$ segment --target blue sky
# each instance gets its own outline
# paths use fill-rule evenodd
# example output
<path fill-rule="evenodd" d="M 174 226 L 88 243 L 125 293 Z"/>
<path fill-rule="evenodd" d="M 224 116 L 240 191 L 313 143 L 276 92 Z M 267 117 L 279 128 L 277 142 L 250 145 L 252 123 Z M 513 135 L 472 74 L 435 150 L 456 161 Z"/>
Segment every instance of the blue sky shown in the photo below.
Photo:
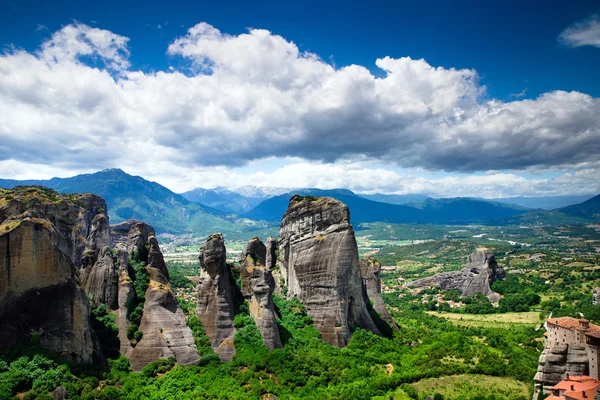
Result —
<path fill-rule="evenodd" d="M 76 174 L 106 167 L 120 167 L 181 191 L 198 186 L 239 186 L 246 183 L 270 186 L 299 186 L 292 181 L 305 185 L 325 187 L 345 186 L 355 190 L 407 193 L 423 192 L 437 196 L 469 195 L 470 191 L 496 191 L 486 197 L 598 192 L 598 120 L 600 90 L 598 28 L 599 0 L 566 1 L 348 2 L 208 2 L 106 1 L 99 3 L 72 1 L 49 2 L 0 0 L 0 42 L 6 50 L 0 60 L 6 79 L 0 82 L 0 109 L 13 114 L 13 120 L 0 120 L 0 135 L 8 138 L 0 168 L 7 179 Z M 117 153 L 140 146 L 157 157 L 152 165 Z M 37 112 L 34 127 L 20 128 L 15 115 L 26 110 Z M 53 86 L 59 77 L 72 72 L 83 80 L 72 88 Z M 36 154 L 30 147 L 41 139 L 64 158 Z M 73 105 L 73 112 L 48 113 L 57 104 Z M 62 132 L 60 122 L 70 127 L 79 126 L 78 132 Z M 189 99 L 180 108 L 170 107 L 174 100 Z M 119 53 L 119 68 L 107 68 Z M 159 96 L 168 103 L 140 101 Z M 17 92 L 30 84 L 27 96 Z M 116 40 L 111 46 L 95 40 Z M 114 83 L 99 77 L 107 72 Z M 26 55 L 41 62 L 34 66 Z M 321 91 L 307 94 L 314 85 Z M 120 119 L 112 125 L 116 109 Z M 204 29 L 192 31 L 202 21 Z M 290 49 L 299 55 L 288 58 Z M 225 93 L 225 99 L 211 100 Z"/>

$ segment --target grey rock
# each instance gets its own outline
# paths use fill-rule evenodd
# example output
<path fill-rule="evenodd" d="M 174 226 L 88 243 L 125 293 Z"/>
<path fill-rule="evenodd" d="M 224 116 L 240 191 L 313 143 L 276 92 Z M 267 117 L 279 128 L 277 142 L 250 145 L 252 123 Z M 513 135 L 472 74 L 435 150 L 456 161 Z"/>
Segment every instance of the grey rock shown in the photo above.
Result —
<path fill-rule="evenodd" d="M 148 224 L 144 222 L 138 222 L 132 226 L 128 234 L 126 243 L 126 247 L 129 254 L 134 256 L 141 260 L 146 260 L 148 255 L 146 248 L 146 245 L 150 236 L 154 236 L 155 231 L 153 227 Z"/>
<path fill-rule="evenodd" d="M 275 283 L 270 269 L 266 265 L 266 260 L 269 255 L 267 248 L 259 238 L 253 238 L 247 245 L 245 249 L 242 253 L 240 262 L 241 268 L 241 279 L 242 285 L 241 290 L 244 297 L 248 300 L 250 307 L 250 314 L 254 320 L 261 334 L 264 344 L 270 350 L 282 347 L 272 296 L 275 287 Z M 271 266 L 275 261 L 272 257 L 270 260 Z"/>
<path fill-rule="evenodd" d="M 277 242 L 274 238 L 270 237 L 267 239 L 266 250 L 266 256 L 265 265 L 268 270 L 272 271 L 276 267 L 277 261 Z"/>
<path fill-rule="evenodd" d="M 222 234 L 217 233 L 210 236 L 201 248 L 199 257 L 201 268 L 201 276 L 197 287 L 198 299 L 196 314 L 200 320 L 215 352 L 224 361 L 230 361 L 235 354 L 234 340 L 235 332 L 234 321 L 236 304 L 241 298 L 241 294 L 234 281 L 230 268 L 226 262 L 226 251 Z"/>
<path fill-rule="evenodd" d="M 129 275 L 128 269 L 129 257 L 128 251 L 123 243 L 119 243 L 116 248 L 119 272 L 118 291 L 118 307 L 116 311 L 116 324 L 119 331 L 118 335 L 120 342 L 120 351 L 125 355 L 129 357 L 130 353 L 133 349 L 127 337 L 127 331 L 130 325 L 129 314 L 133 311 L 132 307 L 135 297 L 133 282 Z"/>
<path fill-rule="evenodd" d="M 111 249 L 106 245 L 100 251 L 95 261 L 80 272 L 83 287 L 86 293 L 94 305 L 106 304 L 109 308 L 114 309 L 118 308 L 118 282 L 119 276 L 113 258 Z"/>
<path fill-rule="evenodd" d="M 505 279 L 506 275 L 505 270 L 497 265 L 493 252 L 484 248 L 476 249 L 476 250 L 467 257 L 467 264 L 465 268 L 459 271 L 455 271 L 443 273 L 430 277 L 420 279 L 406 284 L 407 287 L 421 288 L 426 287 L 438 287 L 444 290 L 452 289 L 461 291 L 461 297 L 467 297 L 480 293 L 485 295 L 492 301 L 498 301 L 498 296 L 489 288 L 495 279 Z"/>
<path fill-rule="evenodd" d="M 149 248 L 146 269 L 151 280 L 145 294 L 144 308 L 140 326 L 143 336 L 139 343 L 129 353 L 131 367 L 135 371 L 140 371 L 149 363 L 162 358 L 175 357 L 178 364 L 185 365 L 196 364 L 200 359 L 191 330 L 187 325 L 185 316 L 178 304 L 168 279 L 168 272 L 156 238 L 152 236 L 148 238 Z M 135 230 L 139 223 L 131 229 Z"/>
<path fill-rule="evenodd" d="M 381 295 L 381 264 L 378 260 L 371 258 L 361 259 L 359 262 L 361 274 L 366 289 L 367 297 L 372 303 L 373 308 L 386 323 L 394 330 L 398 330 L 398 326 L 389 313 Z"/>
<path fill-rule="evenodd" d="M 45 219 L 42 214 L 26 212 L 5 224 L 1 224 L 0 239 L 0 351 L 12 347 L 22 341 L 28 342 L 33 335 L 39 335 L 41 346 L 72 360 L 103 365 L 105 361 L 89 319 L 90 311 L 86 295 L 77 282 L 76 271 L 69 254 L 65 252 L 68 246 L 64 237 L 49 220 Z"/>
<path fill-rule="evenodd" d="M 600 288 L 594 288 L 593 293 L 593 304 L 596 305 L 600 305 Z"/>
<path fill-rule="evenodd" d="M 288 208 L 281 222 L 278 245 L 282 261 L 282 271 L 285 275 L 289 296 L 298 296 L 312 318 L 316 327 L 321 333 L 323 341 L 331 345 L 342 347 L 347 345 L 353 327 L 361 327 L 375 333 L 380 334 L 367 308 L 368 300 L 364 291 L 358 263 L 358 250 L 347 206 L 334 198 L 325 198 L 304 197 L 296 195 L 290 199 Z"/>
<path fill-rule="evenodd" d="M 50 393 L 52 397 L 53 400 L 67 400 L 67 396 L 68 394 L 66 388 L 62 386 L 58 386 L 55 390 Z"/>

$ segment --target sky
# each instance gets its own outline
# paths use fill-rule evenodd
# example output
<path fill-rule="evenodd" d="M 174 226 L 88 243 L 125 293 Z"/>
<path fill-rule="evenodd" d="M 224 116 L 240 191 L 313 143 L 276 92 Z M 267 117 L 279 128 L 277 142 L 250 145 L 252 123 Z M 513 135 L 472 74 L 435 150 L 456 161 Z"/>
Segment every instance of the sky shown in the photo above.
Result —
<path fill-rule="evenodd" d="M 101 2 L 0 0 L 0 179 L 46 179 L 115 168 L 156 181 L 179 193 L 196 187 L 243 186 L 346 188 L 363 193 L 419 193 L 437 197 L 497 197 L 590 194 L 600 193 L 600 0 L 546 1 L 443 1 L 301 2 L 156 2 L 105 1 Z"/>

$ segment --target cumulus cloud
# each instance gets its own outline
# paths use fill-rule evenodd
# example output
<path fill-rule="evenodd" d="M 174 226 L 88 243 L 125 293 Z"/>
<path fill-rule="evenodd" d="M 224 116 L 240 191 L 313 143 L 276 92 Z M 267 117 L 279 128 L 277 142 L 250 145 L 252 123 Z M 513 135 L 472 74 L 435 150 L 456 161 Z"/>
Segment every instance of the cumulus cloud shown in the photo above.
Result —
<path fill-rule="evenodd" d="M 559 43 L 563 44 L 570 47 L 592 46 L 596 47 L 600 47 L 600 15 L 595 15 L 585 20 L 575 23 L 566 29 L 560 34 L 558 39 Z"/>
<path fill-rule="evenodd" d="M 536 99 L 505 102 L 489 98 L 475 70 L 431 66 L 424 60 L 384 57 L 374 60 L 385 76 L 377 77 L 360 64 L 336 68 L 310 52 L 300 50 L 296 44 L 266 30 L 252 29 L 241 35 L 228 35 L 205 23 L 198 24 L 168 45 L 167 54 L 189 61 L 190 71 L 169 70 L 150 73 L 130 69 L 128 39 L 109 31 L 74 22 L 56 32 L 34 53 L 16 49 L 0 55 L 0 161 L 43 164 L 74 171 L 115 167 L 144 172 L 143 176 L 170 176 L 172 183 L 180 171 L 211 171 L 228 179 L 233 168 L 270 157 L 295 157 L 303 162 L 264 179 L 315 173 L 306 165 L 315 165 L 332 172 L 318 185 L 350 186 L 356 188 L 378 187 L 375 183 L 387 170 L 336 170 L 348 160 L 385 163 L 396 166 L 471 173 L 476 171 L 568 168 L 582 169 L 585 163 L 596 163 L 600 147 L 600 100 L 583 93 L 558 91 L 546 93 Z M 394 176 L 384 180 L 389 190 L 402 185 L 402 181 Z M 336 173 L 348 177 L 362 176 L 361 181 L 336 181 Z M 422 184 L 416 176 L 413 185 Z M 514 184 L 519 180 L 509 174 Z"/>

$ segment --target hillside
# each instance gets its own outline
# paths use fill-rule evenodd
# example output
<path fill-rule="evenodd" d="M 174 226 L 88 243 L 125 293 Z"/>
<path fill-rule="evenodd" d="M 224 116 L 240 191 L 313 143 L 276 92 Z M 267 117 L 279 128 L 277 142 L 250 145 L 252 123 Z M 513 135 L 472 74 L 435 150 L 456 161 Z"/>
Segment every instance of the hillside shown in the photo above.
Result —
<path fill-rule="evenodd" d="M 482 222 L 494 219 L 514 216 L 525 212 L 522 207 L 491 203 L 481 200 L 463 198 L 449 199 L 428 199 L 423 202 L 411 204 L 413 206 L 391 204 L 369 200 L 348 190 L 342 189 L 329 190 L 311 189 L 302 189 L 268 199 L 243 216 L 251 219 L 277 222 L 283 214 L 292 195 L 296 193 L 304 195 L 333 197 L 347 204 L 350 210 L 353 223 L 357 224 L 380 221 L 394 223 L 431 223 L 436 224 Z"/>
<path fill-rule="evenodd" d="M 577 217 L 584 218 L 594 219 L 596 220 L 600 219 L 600 195 L 598 195 L 582 203 L 565 207 L 557 210 L 565 214 Z"/>
<path fill-rule="evenodd" d="M 211 189 L 198 188 L 182 193 L 182 196 L 189 201 L 206 205 L 227 213 L 231 213 L 240 214 L 249 211 L 263 201 L 271 197 L 271 194 L 263 193 L 258 191 L 250 192 L 241 188 L 243 194 L 221 187 Z"/>
<path fill-rule="evenodd" d="M 408 206 L 414 207 L 424 211 L 433 219 L 433 223 L 466 223 L 487 221 L 502 218 L 506 218 L 525 213 L 527 210 L 523 207 L 515 205 L 498 203 L 472 198 L 462 198 L 435 199 L 429 198 L 421 202 L 405 204 Z"/>
<path fill-rule="evenodd" d="M 524 197 L 522 196 L 506 198 L 495 198 L 485 199 L 485 200 L 494 202 L 511 204 L 534 209 L 552 210 L 581 203 L 591 198 L 593 195 L 563 195 L 561 196 L 540 196 Z"/>
<path fill-rule="evenodd" d="M 109 216 L 111 223 L 117 223 L 129 219 L 137 219 L 147 221 L 153 225 L 159 232 L 178 233 L 190 232 L 207 234 L 215 231 L 230 232 L 237 232 L 246 228 L 245 224 L 239 224 L 232 220 L 227 220 L 224 212 L 207 206 L 191 202 L 157 183 L 145 180 L 141 177 L 130 175 L 119 169 L 110 169 L 90 174 L 85 174 L 67 178 L 53 178 L 49 180 L 20 181 L 10 180 L 0 180 L 0 187 L 11 188 L 17 185 L 30 184 L 43 185 L 63 193 L 91 193 L 99 195 L 106 200 L 109 210 Z"/>

